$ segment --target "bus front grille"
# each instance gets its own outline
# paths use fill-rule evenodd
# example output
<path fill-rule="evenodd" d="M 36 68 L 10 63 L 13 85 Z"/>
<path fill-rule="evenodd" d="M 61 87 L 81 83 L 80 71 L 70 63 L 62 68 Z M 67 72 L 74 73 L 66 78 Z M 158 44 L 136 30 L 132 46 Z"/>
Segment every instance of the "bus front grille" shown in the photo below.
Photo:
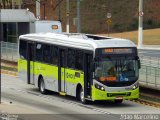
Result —
<path fill-rule="evenodd" d="M 124 96 L 130 96 L 132 94 L 130 92 L 127 92 L 123 93 L 107 93 L 107 97 L 111 97 Z"/>

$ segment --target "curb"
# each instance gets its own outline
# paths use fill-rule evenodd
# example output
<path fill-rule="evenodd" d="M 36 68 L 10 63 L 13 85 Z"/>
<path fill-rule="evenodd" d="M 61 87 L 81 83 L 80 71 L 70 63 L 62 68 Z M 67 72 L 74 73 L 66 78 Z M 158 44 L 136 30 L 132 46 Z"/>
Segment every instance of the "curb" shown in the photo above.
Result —
<path fill-rule="evenodd" d="M 14 72 L 6 70 L 1 70 L 0 73 L 3 74 L 7 74 L 15 76 L 18 76 L 18 73 L 16 72 Z"/>
<path fill-rule="evenodd" d="M 146 47 L 138 48 L 138 50 L 154 50 L 159 51 L 160 49 L 159 47 L 153 47 L 155 46 L 151 47 Z"/>
<path fill-rule="evenodd" d="M 146 100 L 140 98 L 137 100 L 130 100 L 136 103 L 142 104 L 145 105 L 154 107 L 159 108 L 160 108 L 160 103 L 158 103 Z"/>

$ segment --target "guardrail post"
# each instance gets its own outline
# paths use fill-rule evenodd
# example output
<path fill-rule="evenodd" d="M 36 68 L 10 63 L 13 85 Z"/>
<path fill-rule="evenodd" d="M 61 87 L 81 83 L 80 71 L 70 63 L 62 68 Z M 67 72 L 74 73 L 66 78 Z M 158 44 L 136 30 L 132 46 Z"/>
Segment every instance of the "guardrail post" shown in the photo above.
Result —
<path fill-rule="evenodd" d="M 147 72 L 148 74 L 147 70 L 147 66 L 145 66 L 146 68 L 146 85 L 148 85 L 147 78 Z"/>
<path fill-rule="evenodd" d="M 12 57 L 12 62 L 13 60 L 13 50 L 14 52 L 13 43 L 11 49 L 12 47 L 12 55 L 11 53 Z"/>
<path fill-rule="evenodd" d="M 160 68 L 159 60 L 160 58 L 158 58 L 158 68 Z"/>
<path fill-rule="evenodd" d="M 155 71 L 155 88 L 156 86 L 156 79 L 157 81 L 156 77 L 157 79 L 156 74 L 156 67 L 154 67 Z"/>

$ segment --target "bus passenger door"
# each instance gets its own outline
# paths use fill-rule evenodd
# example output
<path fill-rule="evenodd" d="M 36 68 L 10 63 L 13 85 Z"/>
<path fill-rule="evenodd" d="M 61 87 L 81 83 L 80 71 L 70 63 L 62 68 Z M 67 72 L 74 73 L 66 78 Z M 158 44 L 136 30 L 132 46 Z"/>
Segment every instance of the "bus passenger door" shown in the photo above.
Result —
<path fill-rule="evenodd" d="M 86 99 L 88 96 L 91 96 L 91 92 L 92 78 L 92 74 L 93 76 L 91 68 L 92 66 L 91 67 L 92 63 L 93 55 L 91 54 L 85 53 L 84 58 L 84 95 Z"/>
<path fill-rule="evenodd" d="M 58 73 L 58 86 L 59 92 L 65 92 L 65 50 L 63 49 L 59 49 L 59 60 Z"/>
<path fill-rule="evenodd" d="M 27 56 L 28 54 L 27 67 L 27 75 L 28 77 L 27 76 L 28 80 L 28 84 L 34 84 L 34 60 L 35 56 L 34 58 L 35 54 L 34 43 L 28 43 L 28 48 L 27 52 L 28 50 Z"/>

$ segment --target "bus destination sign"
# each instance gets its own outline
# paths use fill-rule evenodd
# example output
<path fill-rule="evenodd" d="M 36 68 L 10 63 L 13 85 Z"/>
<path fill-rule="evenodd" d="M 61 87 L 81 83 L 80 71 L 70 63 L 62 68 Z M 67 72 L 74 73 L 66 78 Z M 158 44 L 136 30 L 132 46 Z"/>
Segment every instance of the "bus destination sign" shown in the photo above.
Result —
<path fill-rule="evenodd" d="M 133 53 L 133 49 L 129 48 L 114 48 L 116 49 L 109 48 L 105 48 L 107 49 L 102 49 L 102 54 L 129 54 Z"/>

